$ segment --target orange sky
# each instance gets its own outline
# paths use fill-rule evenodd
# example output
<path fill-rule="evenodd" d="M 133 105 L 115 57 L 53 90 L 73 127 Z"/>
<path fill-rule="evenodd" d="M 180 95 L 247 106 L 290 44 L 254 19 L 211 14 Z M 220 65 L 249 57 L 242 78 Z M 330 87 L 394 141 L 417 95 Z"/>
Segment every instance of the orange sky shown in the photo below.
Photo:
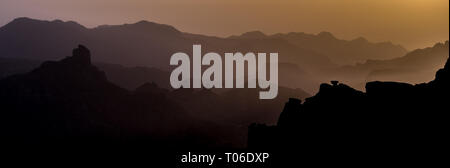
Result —
<path fill-rule="evenodd" d="M 351 39 L 361 36 L 365 37 L 371 41 L 390 41 L 405 46 L 408 50 L 432 45 L 437 42 L 448 40 L 449 34 L 449 0 L 443 0 L 225 0 L 98 0 L 0 0 L 0 25 L 3 25 L 15 18 L 23 16 L 40 19 L 51 19 L 73 20 L 89 27 L 93 27 L 102 24 L 114 24 L 131 23 L 141 20 L 147 20 L 172 25 L 182 31 L 203 34 L 221 36 L 228 36 L 254 30 L 260 30 L 268 34 L 280 32 L 298 32 L 317 33 L 323 31 L 328 31 L 343 39 Z"/>

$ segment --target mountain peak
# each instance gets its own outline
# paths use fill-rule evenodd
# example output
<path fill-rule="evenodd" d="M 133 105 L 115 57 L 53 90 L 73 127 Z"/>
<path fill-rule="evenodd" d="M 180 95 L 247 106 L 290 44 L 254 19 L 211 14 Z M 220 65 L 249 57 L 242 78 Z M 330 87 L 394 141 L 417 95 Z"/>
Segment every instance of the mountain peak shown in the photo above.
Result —
<path fill-rule="evenodd" d="M 142 20 L 135 23 L 129 24 L 125 24 L 122 26 L 129 27 L 130 27 L 135 30 L 151 31 L 155 31 L 159 33 L 160 34 L 173 34 L 178 35 L 182 33 L 174 27 L 169 25 L 163 24 L 161 24 L 144 20 Z M 108 26 L 111 27 L 117 27 L 115 26 Z"/>
<path fill-rule="evenodd" d="M 363 43 L 369 43 L 369 41 L 365 38 L 363 37 L 359 37 L 353 40 L 352 41 L 352 42 Z"/>
<path fill-rule="evenodd" d="M 249 38 L 256 39 L 265 38 L 267 37 L 263 32 L 259 31 L 252 31 L 244 33 L 239 37 L 244 38 Z"/>
<path fill-rule="evenodd" d="M 10 22 L 21 22 L 32 21 L 36 19 L 32 19 L 27 17 L 20 17 L 16 18 L 12 21 Z"/>
<path fill-rule="evenodd" d="M 18 18 L 17 18 L 6 24 L 5 27 L 7 26 L 18 25 L 22 25 L 31 23 L 35 23 L 44 22 L 44 21 L 33 19 L 26 17 L 20 17 Z"/>
<path fill-rule="evenodd" d="M 156 24 L 154 22 L 150 22 L 146 20 L 142 20 L 135 23 L 136 24 Z"/>
<path fill-rule="evenodd" d="M 63 21 L 58 19 L 51 21 L 49 21 L 34 19 L 26 17 L 19 17 L 10 22 L 6 25 L 3 27 L 31 27 L 47 25 L 54 25 L 66 27 L 70 27 L 80 29 L 84 29 L 86 28 L 82 25 L 74 21 Z"/>
<path fill-rule="evenodd" d="M 72 56 L 67 58 L 62 61 L 65 61 L 67 63 L 90 66 L 91 64 L 91 55 L 89 49 L 82 45 L 78 45 L 78 48 L 73 49 L 72 52 Z"/>
<path fill-rule="evenodd" d="M 435 48 L 440 47 L 448 47 L 449 43 L 450 42 L 446 41 L 444 42 L 440 42 L 436 43 L 433 47 Z"/>
<path fill-rule="evenodd" d="M 323 31 L 319 33 L 318 36 L 323 38 L 332 39 L 336 39 L 332 33 L 324 31 Z"/>

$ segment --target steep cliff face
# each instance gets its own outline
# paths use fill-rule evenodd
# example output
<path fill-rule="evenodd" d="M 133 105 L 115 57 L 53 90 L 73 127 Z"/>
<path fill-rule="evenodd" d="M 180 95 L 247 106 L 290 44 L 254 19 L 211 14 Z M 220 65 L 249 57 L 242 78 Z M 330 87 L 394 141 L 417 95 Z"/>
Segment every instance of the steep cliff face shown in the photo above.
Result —
<path fill-rule="evenodd" d="M 323 159 L 339 163 L 368 163 L 367 161 L 383 164 L 390 162 L 398 164 L 407 164 L 426 163 L 433 159 L 443 157 L 436 153 L 448 140 L 443 133 L 448 131 L 446 125 L 448 106 L 448 98 L 450 87 L 449 62 L 448 60 L 444 68 L 437 71 L 435 80 L 428 83 L 415 85 L 393 82 L 367 82 L 365 93 L 334 81 L 332 85 L 328 84 L 322 84 L 319 92 L 314 96 L 308 99 L 302 104 L 299 100 L 290 99 L 280 116 L 277 126 L 252 125 L 249 129 L 249 148 L 273 150 L 278 156 L 275 160 L 275 164 L 291 163 L 296 160 L 286 153 L 287 151 L 300 153 L 295 157 L 302 157 L 307 162 Z"/>

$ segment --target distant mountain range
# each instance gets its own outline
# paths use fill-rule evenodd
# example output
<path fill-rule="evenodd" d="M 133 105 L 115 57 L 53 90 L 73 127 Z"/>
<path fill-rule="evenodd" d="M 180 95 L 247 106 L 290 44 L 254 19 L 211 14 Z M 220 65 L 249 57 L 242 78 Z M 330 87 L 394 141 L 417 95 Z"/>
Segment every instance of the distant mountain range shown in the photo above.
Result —
<path fill-rule="evenodd" d="M 397 81 L 417 84 L 429 81 L 433 79 L 434 74 L 439 68 L 443 66 L 449 55 L 449 41 L 442 43 L 438 43 L 433 46 L 422 49 L 417 49 L 408 53 L 401 57 L 384 60 L 367 60 L 366 62 L 353 65 L 343 66 L 335 69 L 331 69 L 323 73 L 331 77 L 344 81 L 361 90 L 366 82 L 375 81 Z"/>
<path fill-rule="evenodd" d="M 70 49 L 75 45 L 84 44 L 90 48 L 92 53 L 96 55 L 93 59 L 97 66 L 107 73 L 111 81 L 125 88 L 134 89 L 146 82 L 155 82 L 161 87 L 170 88 L 167 81 L 170 70 L 169 59 L 173 53 L 181 51 L 192 55 L 192 44 L 202 44 L 202 52 L 214 51 L 219 53 L 230 52 L 278 52 L 280 59 L 279 73 L 281 86 L 292 88 L 300 88 L 312 94 L 317 91 L 319 83 L 338 79 L 362 90 L 365 82 L 376 80 L 394 80 L 413 83 L 418 83 L 431 80 L 432 73 L 442 66 L 443 61 L 448 55 L 448 42 L 430 48 L 414 50 L 408 53 L 403 47 L 386 42 L 382 43 L 372 43 L 362 38 L 355 39 L 350 41 L 338 39 L 328 32 L 323 32 L 316 35 L 301 33 L 294 33 L 267 35 L 258 31 L 247 32 L 240 35 L 221 38 L 181 32 L 172 26 L 143 21 L 132 24 L 116 25 L 105 25 L 92 28 L 87 28 L 75 22 L 51 21 L 44 21 L 27 18 L 18 18 L 0 28 L 0 64 L 4 65 L 0 70 L 0 76 L 28 71 L 35 67 L 45 60 L 58 60 L 69 54 Z"/>
<path fill-rule="evenodd" d="M 316 35 L 310 34 L 293 32 L 285 34 L 281 34 L 281 33 L 268 36 L 258 31 L 244 33 L 240 36 L 232 36 L 229 38 L 240 39 L 263 39 L 272 38 L 285 40 L 298 47 L 311 50 L 319 54 L 327 56 L 332 62 L 341 65 L 349 65 L 364 62 L 369 59 L 392 59 L 403 55 L 407 53 L 406 49 L 399 45 L 395 45 L 390 42 L 372 43 L 362 37 L 350 41 L 338 39 L 329 32 L 322 32 Z"/>
<path fill-rule="evenodd" d="M 87 28 L 73 21 L 65 22 L 59 20 L 51 21 L 44 21 L 27 18 L 18 18 L 0 28 L 0 56 L 44 60 L 51 60 L 60 59 L 62 55 L 67 55 L 72 46 L 79 44 L 84 44 L 92 48 L 92 52 L 97 56 L 93 61 L 134 66 L 146 66 L 167 69 L 170 56 L 177 51 L 183 51 L 187 53 L 192 53 L 192 44 L 202 44 L 203 51 L 228 52 L 279 52 L 280 62 L 293 63 L 298 65 L 307 70 L 311 68 L 327 67 L 344 64 L 351 64 L 369 59 L 387 59 L 402 56 L 407 52 L 403 47 L 389 43 L 371 43 L 361 38 L 349 41 L 336 39 L 331 33 L 323 32 L 317 35 L 300 33 L 277 34 L 268 36 L 260 32 L 248 32 L 238 36 L 232 36 L 228 38 L 213 37 L 182 32 L 169 25 L 164 25 L 145 21 L 141 21 L 133 24 L 115 25 L 105 25 L 92 28 Z"/>
<path fill-rule="evenodd" d="M 280 85 L 292 88 L 300 88 L 311 93 L 316 92 L 318 83 L 329 80 L 316 75 L 324 69 L 334 69 L 343 65 L 352 64 L 370 59 L 385 59 L 396 58 L 404 55 L 406 51 L 403 47 L 389 43 L 371 43 L 361 38 L 349 41 L 335 38 L 331 33 L 323 32 L 316 35 L 301 33 L 295 33 L 266 35 L 258 31 L 248 32 L 238 36 L 231 36 L 227 38 L 221 38 L 182 32 L 171 26 L 145 21 L 141 21 L 133 24 L 113 25 L 105 25 L 92 28 L 87 28 L 73 21 L 64 22 L 59 20 L 45 21 L 26 18 L 18 18 L 0 28 L 0 61 L 12 61 L 12 64 L 6 62 L 8 67 L 0 67 L 0 77 L 17 72 L 26 72 L 45 60 L 56 60 L 61 59 L 68 55 L 72 47 L 79 44 L 83 44 L 89 47 L 92 53 L 97 56 L 92 59 L 102 69 L 108 73 L 111 80 L 120 85 L 132 90 L 145 82 L 156 82 L 160 86 L 164 87 L 168 86 L 165 78 L 173 67 L 169 67 L 169 59 L 173 53 L 181 51 L 192 55 L 192 44 L 202 44 L 202 53 L 212 51 L 220 53 L 231 52 L 279 52 L 280 65 Z M 124 70 L 120 72 L 111 68 L 115 67 Z M 137 67 L 125 70 L 124 67 Z M 134 76 L 126 75 L 133 72 Z M 152 73 L 151 77 L 144 76 Z M 136 72 L 140 70 L 146 72 Z"/>

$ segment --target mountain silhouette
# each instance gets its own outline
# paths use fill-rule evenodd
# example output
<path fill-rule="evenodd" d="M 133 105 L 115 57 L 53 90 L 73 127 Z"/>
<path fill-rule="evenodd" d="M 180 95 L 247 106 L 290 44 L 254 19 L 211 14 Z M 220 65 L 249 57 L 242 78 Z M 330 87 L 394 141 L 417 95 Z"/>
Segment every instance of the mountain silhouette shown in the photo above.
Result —
<path fill-rule="evenodd" d="M 306 48 L 312 50 L 317 53 L 325 55 L 333 62 L 340 65 L 351 65 L 357 63 L 363 62 L 369 59 L 390 59 L 402 56 L 407 53 L 406 49 L 399 45 L 395 45 L 389 42 L 371 43 L 364 38 L 360 37 L 351 41 L 338 39 L 335 36 L 328 32 L 321 32 L 320 34 L 314 35 L 303 33 L 298 33 L 276 34 L 270 37 L 284 39 L 295 45 L 299 47 Z"/>
<path fill-rule="evenodd" d="M 269 37 L 262 32 L 260 31 L 250 31 L 252 32 L 248 32 L 241 34 L 243 35 L 237 36 L 231 36 L 228 38 L 236 39 L 240 39 L 238 38 L 245 39 L 260 39 L 267 38 Z"/>
<path fill-rule="evenodd" d="M 222 38 L 184 33 L 171 26 L 145 21 L 141 21 L 133 24 L 113 25 L 105 25 L 92 28 L 87 28 L 73 21 L 63 22 L 59 20 L 51 21 L 44 21 L 25 18 L 18 18 L 0 28 L 0 52 L 3 57 L 30 58 L 44 60 L 57 59 L 73 46 L 80 43 L 91 47 L 96 56 L 93 61 L 100 62 L 136 66 L 147 66 L 161 68 L 165 68 L 171 54 L 180 51 L 192 53 L 192 44 L 203 44 L 205 51 L 226 52 L 235 52 L 237 48 L 243 48 L 241 52 L 247 51 L 260 52 L 255 49 L 271 46 L 275 43 L 284 47 L 277 47 L 272 50 L 280 53 L 281 62 L 295 63 L 301 66 L 313 63 L 318 66 L 323 65 L 329 66 L 333 64 L 327 59 L 338 60 L 346 60 L 348 56 L 359 61 L 355 55 L 362 55 L 361 59 L 391 58 L 402 55 L 406 52 L 402 47 L 389 44 L 374 44 L 366 42 L 360 45 L 351 45 L 352 41 L 339 40 L 335 38 L 329 38 L 323 33 L 317 35 L 310 35 L 301 33 L 278 34 L 269 36 L 257 31 L 249 32 L 235 38 Z M 260 43 L 255 43 L 254 39 L 259 39 Z M 328 36 L 334 37 L 330 33 Z M 315 62 L 316 57 L 319 61 Z M 331 51 L 326 53 L 323 51 Z"/>
<path fill-rule="evenodd" d="M 131 160 L 135 163 L 143 163 L 147 165 L 163 164 L 168 165 L 174 164 L 173 154 L 182 150 L 195 149 L 199 150 L 204 149 L 235 148 L 245 146 L 247 128 L 237 125 L 217 122 L 217 119 L 205 120 L 188 112 L 185 106 L 169 96 L 176 92 L 160 88 L 156 83 L 146 83 L 132 91 L 120 87 L 110 82 L 106 74 L 91 63 L 91 52 L 85 47 L 80 45 L 72 51 L 72 55 L 58 61 L 46 61 L 33 70 L 27 73 L 13 75 L 0 79 L 0 109 L 1 113 L 0 128 L 3 143 L 11 147 L 3 150 L 14 152 L 24 150 L 35 151 L 28 157 L 23 155 L 23 159 L 54 158 L 72 161 L 81 159 L 77 155 L 97 158 L 99 155 L 108 159 Z M 221 108 L 227 104 L 221 104 L 214 111 Z M 141 152 L 153 152 L 143 156 Z M 46 150 L 47 154 L 39 153 Z M 273 107 L 282 105 L 276 103 Z M 207 110 L 199 113 L 208 113 Z M 95 162 L 103 162 L 102 159 Z"/>
<path fill-rule="evenodd" d="M 104 25 L 93 28 L 87 28 L 73 21 L 64 22 L 59 20 L 51 21 L 45 21 L 26 18 L 18 18 L 0 28 L 0 58 L 5 59 L 32 60 L 41 61 L 62 59 L 61 55 L 68 55 L 73 45 L 84 44 L 90 47 L 95 55 L 92 62 L 110 65 L 119 65 L 126 67 L 147 67 L 159 69 L 162 73 L 171 71 L 174 67 L 169 65 L 170 56 L 174 53 L 179 52 L 192 53 L 192 44 L 202 44 L 202 53 L 216 52 L 222 55 L 226 52 L 262 52 L 267 53 L 274 52 L 279 53 L 279 62 L 297 66 L 306 74 L 296 78 L 296 82 L 291 83 L 280 81 L 280 85 L 292 88 L 300 88 L 312 93 L 316 93 L 318 81 L 329 81 L 328 77 L 323 79 L 318 73 L 322 73 L 324 69 L 336 69 L 342 64 L 354 64 L 355 60 L 362 62 L 368 59 L 385 59 L 403 56 L 406 51 L 402 47 L 388 43 L 371 43 L 366 40 L 356 40 L 350 41 L 337 39 L 330 32 L 323 32 L 316 35 L 301 33 L 294 33 L 267 35 L 259 31 L 248 32 L 238 36 L 232 36 L 228 38 L 222 38 L 182 32 L 171 26 L 145 21 L 130 24 L 116 25 Z M 111 80 L 126 88 L 136 88 L 139 84 L 143 84 L 142 77 L 134 78 L 135 81 L 115 80 L 123 74 L 110 73 Z M 151 78 L 155 81 L 144 81 L 148 82 L 157 82 L 160 87 L 167 87 L 166 83 L 157 78 Z M 13 69 L 7 69 L 8 73 L 17 72 Z M 111 68 L 111 66 L 105 66 L 100 68 Z M 152 75 L 158 73 L 151 71 Z"/>
<path fill-rule="evenodd" d="M 441 67 L 445 64 L 443 64 L 448 56 L 449 46 L 449 42 L 447 41 L 443 43 L 438 43 L 431 47 L 426 48 L 422 49 L 418 49 L 411 52 L 402 57 L 389 60 L 379 61 L 381 60 L 369 60 L 364 64 L 357 65 L 357 68 L 364 69 L 368 69 L 372 71 L 368 77 L 377 79 L 377 75 L 381 77 L 387 75 L 379 71 L 388 70 L 392 72 L 399 71 L 409 71 L 415 73 L 416 77 L 420 71 L 424 71 L 427 73 L 421 73 L 421 74 L 432 77 L 433 72 L 437 71 Z"/>
<path fill-rule="evenodd" d="M 352 66 L 344 66 L 337 68 L 333 68 L 322 73 L 330 78 L 345 80 L 350 85 L 359 89 L 363 89 L 366 82 L 375 81 L 397 81 L 409 83 L 421 83 L 432 80 L 435 72 L 441 68 L 444 64 L 449 55 L 449 42 L 447 41 L 443 43 L 438 43 L 433 46 L 422 49 L 418 49 L 410 52 L 401 57 L 384 60 L 368 60 L 364 63 L 357 64 Z"/>
<path fill-rule="evenodd" d="M 179 104 L 167 96 L 167 90 L 159 88 L 156 84 L 147 83 L 139 87 L 134 91 L 123 89 L 108 81 L 106 74 L 91 64 L 90 51 L 83 45 L 73 50 L 73 55 L 58 61 L 48 61 L 43 63 L 37 68 L 28 73 L 9 76 L 0 80 L 0 110 L 2 114 L 0 125 L 4 143 L 30 150 L 46 150 L 71 155 L 73 151 L 85 150 L 118 156 L 128 157 L 134 156 L 139 157 L 138 153 L 128 156 L 124 156 L 124 153 L 140 151 L 154 151 L 155 158 L 160 158 L 166 154 L 171 155 L 175 151 L 194 148 L 198 149 L 217 148 L 225 146 L 232 148 L 237 144 L 244 144 L 245 139 L 238 141 L 237 137 L 246 137 L 246 129 L 238 130 L 223 124 L 199 120 L 192 116 Z M 164 157 L 160 162 L 165 162 L 172 157 Z M 239 136 L 233 135 L 238 133 L 243 135 Z M 44 145 L 46 149 L 39 149 Z"/>
<path fill-rule="evenodd" d="M 444 132 L 446 132 L 446 118 L 448 109 L 447 98 L 450 93 L 450 60 L 448 60 L 443 69 L 438 70 L 433 81 L 426 83 L 413 85 L 405 83 L 391 82 L 370 82 L 366 84 L 366 92 L 359 91 L 337 81 L 332 81 L 332 84 L 322 84 L 318 93 L 314 96 L 306 99 L 304 103 L 297 99 L 292 98 L 286 103 L 276 126 L 268 126 L 261 124 L 252 124 L 249 129 L 249 147 L 255 150 L 269 150 L 274 152 L 274 164 L 280 167 L 301 162 L 302 164 L 317 163 L 340 165 L 359 165 L 363 164 L 380 165 L 390 164 L 395 165 L 433 165 L 432 161 L 443 156 L 439 151 L 447 143 L 448 139 Z M 327 163 L 319 162 L 326 159 Z"/>
<path fill-rule="evenodd" d="M 129 134 L 139 134 L 158 131 L 155 126 L 166 125 L 161 121 L 155 120 L 156 117 L 170 119 L 182 123 L 180 119 L 185 117 L 182 109 L 173 102 L 161 97 L 157 98 L 150 96 L 140 99 L 133 95 L 128 91 L 110 83 L 104 73 L 90 63 L 90 51 L 82 45 L 75 49 L 72 55 L 60 61 L 46 61 L 38 68 L 26 74 L 10 76 L 0 80 L 1 107 L 3 112 L 2 125 L 13 129 L 6 129 L 6 135 L 23 135 L 27 137 L 34 137 L 32 141 L 39 141 L 39 136 L 46 140 L 50 136 L 64 137 L 78 135 L 109 136 L 125 136 Z M 136 115 L 143 118 L 136 120 Z M 144 127 L 138 125 L 148 125 Z"/>
<path fill-rule="evenodd" d="M 11 137 L 11 141 L 21 140 L 25 143 L 46 143 L 50 137 L 56 137 L 63 142 L 86 136 L 92 136 L 94 140 L 108 138 L 106 142 L 115 141 L 120 138 L 125 144 L 130 141 L 162 141 L 168 139 L 172 142 L 178 142 L 180 148 L 195 147 L 202 148 L 237 147 L 242 148 L 246 146 L 247 125 L 253 122 L 276 123 L 277 112 L 287 98 L 292 97 L 305 98 L 311 96 L 302 90 L 279 87 L 279 93 L 276 99 L 264 101 L 258 99 L 258 89 L 233 89 L 220 92 L 203 89 L 164 89 L 157 80 L 153 83 L 150 79 L 168 79 L 167 73 L 154 69 L 141 67 L 130 68 L 109 64 L 96 64 L 103 69 L 97 68 L 91 61 L 91 51 L 81 45 L 72 51 L 72 55 L 59 61 L 47 61 L 29 72 L 16 74 L 0 79 L 0 103 L 4 116 L 2 120 L 2 128 L 13 128 L 4 130 L 5 134 Z M 153 145 L 161 142 L 149 143 Z M 89 140 L 82 139 L 90 144 Z M 114 80 L 110 81 L 111 75 Z"/>
<path fill-rule="evenodd" d="M 272 152 L 274 167 L 291 167 L 291 162 L 314 163 L 325 160 L 331 163 L 358 164 L 365 161 L 382 165 L 394 163 L 421 163 L 425 160 L 441 157 L 432 149 L 440 149 L 447 140 L 444 136 L 446 103 L 449 92 L 449 61 L 443 66 L 448 56 L 448 41 L 429 48 L 415 50 L 409 53 L 402 47 L 389 42 L 373 43 L 362 37 L 351 40 L 340 40 L 327 31 L 318 34 L 294 33 L 267 35 L 259 31 L 248 32 L 241 35 L 222 38 L 182 32 L 171 26 L 145 21 L 120 25 L 104 25 L 93 28 L 87 28 L 73 21 L 44 21 L 25 18 L 19 18 L 0 28 L 0 109 L 1 113 L 0 126 L 4 143 L 13 148 L 38 149 L 32 157 L 44 156 L 41 151 L 50 151 L 63 157 L 80 154 L 95 157 L 105 155 L 111 160 L 119 160 L 123 157 L 143 157 L 144 162 L 153 157 L 159 164 L 172 163 L 174 153 L 192 149 L 209 151 L 244 149 L 248 143 L 249 150 Z M 192 53 L 192 44 L 202 44 L 202 53 L 217 52 L 222 55 L 226 52 L 278 52 L 280 57 L 279 70 L 279 92 L 276 99 L 262 101 L 258 97 L 259 89 L 171 89 L 168 82 L 170 72 L 169 59 L 174 52 Z M 416 85 L 396 82 L 367 81 L 397 78 L 401 81 L 423 81 L 422 76 L 430 76 L 431 70 L 436 79 Z M 316 86 L 325 79 L 341 79 L 351 82 L 353 86 L 364 83 L 365 91 L 360 91 L 337 81 Z M 405 75 L 415 75 L 411 80 Z M 140 151 L 149 155 L 139 155 Z M 309 93 L 316 93 L 312 98 Z"/>

